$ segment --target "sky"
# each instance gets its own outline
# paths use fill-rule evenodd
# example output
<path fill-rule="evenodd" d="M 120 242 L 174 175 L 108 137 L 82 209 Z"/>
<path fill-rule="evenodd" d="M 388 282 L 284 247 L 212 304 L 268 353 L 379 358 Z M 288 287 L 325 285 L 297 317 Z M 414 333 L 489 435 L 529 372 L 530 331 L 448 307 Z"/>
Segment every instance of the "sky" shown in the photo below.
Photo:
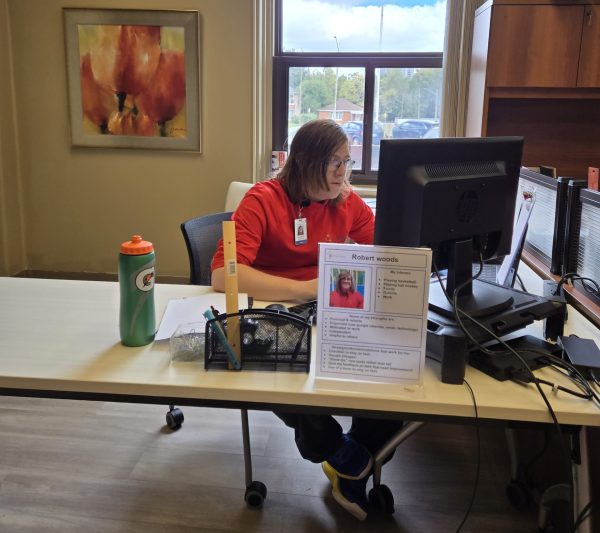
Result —
<path fill-rule="evenodd" d="M 283 0 L 283 15 L 284 23 L 283 34 L 284 50 L 309 52 L 316 51 L 336 52 L 339 45 L 339 52 L 376 51 L 441 52 L 443 47 L 446 7 L 446 0 Z M 381 15 L 383 11 L 383 26 L 381 26 Z"/>

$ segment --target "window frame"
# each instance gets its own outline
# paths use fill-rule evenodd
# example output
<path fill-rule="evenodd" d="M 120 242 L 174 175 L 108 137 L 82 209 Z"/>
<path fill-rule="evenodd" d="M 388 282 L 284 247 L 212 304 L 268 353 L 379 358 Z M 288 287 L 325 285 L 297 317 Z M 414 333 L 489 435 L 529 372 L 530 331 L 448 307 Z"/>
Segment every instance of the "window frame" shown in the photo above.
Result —
<path fill-rule="evenodd" d="M 282 0 L 275 0 L 274 19 L 274 39 L 272 101 L 272 142 L 273 150 L 284 150 L 287 137 L 288 123 L 289 79 L 289 69 L 295 67 L 333 68 L 338 67 L 363 68 L 365 72 L 365 86 L 363 128 L 363 139 L 372 139 L 375 80 L 375 70 L 379 68 L 443 68 L 443 52 L 406 52 L 402 53 L 386 52 L 379 53 L 309 52 L 283 52 L 283 25 Z M 377 171 L 372 169 L 372 151 L 370 143 L 362 143 L 362 158 L 363 168 L 352 171 L 352 180 L 354 184 L 376 185 Z"/>

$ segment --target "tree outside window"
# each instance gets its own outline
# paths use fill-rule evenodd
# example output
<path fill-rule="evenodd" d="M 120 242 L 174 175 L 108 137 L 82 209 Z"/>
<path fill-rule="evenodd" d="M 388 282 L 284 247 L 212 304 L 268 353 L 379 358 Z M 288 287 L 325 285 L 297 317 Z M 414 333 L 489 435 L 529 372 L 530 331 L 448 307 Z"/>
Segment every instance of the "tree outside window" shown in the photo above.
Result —
<path fill-rule="evenodd" d="M 313 118 L 330 118 L 341 124 L 349 138 L 352 156 L 357 163 L 353 172 L 355 183 L 373 181 L 378 167 L 379 147 L 382 138 L 437 136 L 441 112 L 442 54 L 445 23 L 446 0 L 435 0 L 276 0 L 277 39 L 275 44 L 274 71 L 273 149 L 287 149 L 298 127 Z"/>

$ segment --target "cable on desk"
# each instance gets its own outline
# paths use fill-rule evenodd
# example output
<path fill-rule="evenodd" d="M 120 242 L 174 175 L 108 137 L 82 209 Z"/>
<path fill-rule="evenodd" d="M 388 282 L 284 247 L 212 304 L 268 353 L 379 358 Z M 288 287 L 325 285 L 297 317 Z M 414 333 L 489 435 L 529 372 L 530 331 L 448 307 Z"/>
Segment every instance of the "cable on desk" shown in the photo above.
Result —
<path fill-rule="evenodd" d="M 524 292 L 528 292 L 521 277 L 517 272 L 516 274 L 516 278 L 518 281 L 522 291 Z"/>
<path fill-rule="evenodd" d="M 546 358 L 552 362 L 552 366 L 561 368 L 565 370 L 567 376 L 575 383 L 579 386 L 581 390 L 585 392 L 589 395 L 589 399 L 594 400 L 600 405 L 600 396 L 596 393 L 582 373 L 577 368 L 564 358 L 561 358 L 551 354 L 547 354 Z"/>
<path fill-rule="evenodd" d="M 465 378 L 463 379 L 463 383 L 468 390 L 471 396 L 475 412 L 475 424 L 477 439 L 477 451 L 476 472 L 469 503 L 465 513 L 461 522 L 455 532 L 459 533 L 466 522 L 468 517 L 470 514 L 475 500 L 480 476 L 481 462 L 481 440 L 479 424 L 478 410 L 474 392 L 472 388 Z"/>
<path fill-rule="evenodd" d="M 580 275 L 575 272 L 571 272 L 563 275 L 558 282 L 554 295 L 560 295 L 560 291 L 563 285 L 566 283 L 574 281 L 581 281 L 583 287 L 586 292 L 599 296 L 600 294 L 600 286 L 594 279 L 586 277 Z M 588 286 L 588 283 L 593 285 L 593 289 Z"/>
<path fill-rule="evenodd" d="M 593 369 L 590 369 L 589 372 L 592 380 L 597 387 L 600 387 L 600 382 L 595 373 Z"/>
<path fill-rule="evenodd" d="M 511 378 L 514 381 L 524 384 L 536 382 L 542 384 L 551 386 L 555 394 L 559 391 L 592 401 L 594 400 L 600 404 L 600 399 L 580 372 L 568 362 L 545 351 L 534 349 L 528 349 L 526 350 L 516 350 L 523 353 L 535 353 L 540 354 L 540 360 L 545 359 L 550 368 L 558 372 L 572 381 L 581 391 L 576 391 L 555 383 L 536 377 L 532 377 L 527 373 L 514 373 Z M 500 351 L 495 353 L 502 355 L 509 352 Z"/>

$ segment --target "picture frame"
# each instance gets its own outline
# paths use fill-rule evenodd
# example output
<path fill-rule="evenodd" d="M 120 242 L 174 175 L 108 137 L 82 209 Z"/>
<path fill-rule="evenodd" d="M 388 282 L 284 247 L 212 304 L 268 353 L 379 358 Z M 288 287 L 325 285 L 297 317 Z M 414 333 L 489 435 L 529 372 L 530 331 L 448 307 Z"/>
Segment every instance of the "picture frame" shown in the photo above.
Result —
<path fill-rule="evenodd" d="M 200 36 L 199 15 L 196 11 L 107 9 L 63 8 L 71 138 L 72 146 L 166 150 L 201 151 L 200 90 Z"/>

